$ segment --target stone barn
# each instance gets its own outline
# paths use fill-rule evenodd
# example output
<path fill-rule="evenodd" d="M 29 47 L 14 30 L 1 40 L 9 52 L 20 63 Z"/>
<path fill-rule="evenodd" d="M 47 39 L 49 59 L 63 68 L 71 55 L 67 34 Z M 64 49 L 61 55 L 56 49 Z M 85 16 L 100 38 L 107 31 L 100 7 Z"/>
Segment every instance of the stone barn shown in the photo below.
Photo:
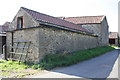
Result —
<path fill-rule="evenodd" d="M 98 35 L 99 37 L 98 36 L 99 41 L 99 45 L 103 46 L 108 44 L 108 34 L 109 36 L 108 29 L 109 27 L 107 21 L 106 16 L 102 15 L 103 16 L 89 16 L 75 17 L 57 17 L 59 18 L 66 21 L 71 22 L 78 25 L 82 26 L 82 28 L 84 28 L 89 31 L 93 33 Z"/>
<path fill-rule="evenodd" d="M 27 61 L 32 62 L 36 62 L 34 63 L 40 62 L 41 59 L 47 54 L 63 53 L 64 52 L 70 53 L 75 51 L 87 49 L 94 48 L 103 45 L 107 45 L 107 32 L 108 26 L 104 29 L 103 29 L 104 31 L 100 30 L 102 31 L 98 33 L 91 32 L 90 30 L 84 29 L 86 28 L 80 25 L 77 25 L 73 23 L 51 16 L 35 11 L 22 7 L 20 9 L 14 18 L 10 25 L 10 28 L 8 32 L 7 33 L 7 53 L 9 56 L 10 49 L 10 45 L 13 45 L 13 42 L 18 41 L 31 41 L 31 42 L 28 55 L 27 56 Z M 103 41 L 105 42 L 101 42 L 99 38 L 101 35 L 98 34 L 102 34 L 102 36 L 106 36 Z M 106 18 L 104 17 L 103 16 L 104 22 L 106 22 Z M 104 27 L 98 26 L 101 29 Z M 103 23 L 103 25 L 107 25 L 108 24 Z M 90 24 L 93 26 L 94 28 L 94 24 Z M 106 33 L 103 33 L 104 32 Z"/>

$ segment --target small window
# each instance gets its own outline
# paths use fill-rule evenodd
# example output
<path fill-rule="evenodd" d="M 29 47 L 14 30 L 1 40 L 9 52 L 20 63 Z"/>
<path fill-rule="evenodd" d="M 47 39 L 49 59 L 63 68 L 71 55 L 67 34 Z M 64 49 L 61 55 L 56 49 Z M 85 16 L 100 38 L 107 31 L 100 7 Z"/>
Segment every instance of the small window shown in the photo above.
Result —
<path fill-rule="evenodd" d="M 23 28 L 23 17 L 18 17 L 17 20 L 17 28 L 20 29 L 18 28 Z"/>

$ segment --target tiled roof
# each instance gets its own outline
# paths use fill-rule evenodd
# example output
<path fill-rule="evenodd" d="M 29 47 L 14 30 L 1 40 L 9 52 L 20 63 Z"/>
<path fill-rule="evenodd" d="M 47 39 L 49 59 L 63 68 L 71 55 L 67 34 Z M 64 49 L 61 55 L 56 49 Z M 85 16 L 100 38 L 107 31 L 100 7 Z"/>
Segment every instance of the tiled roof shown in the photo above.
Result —
<path fill-rule="evenodd" d="M 74 29 L 75 30 L 79 30 L 85 32 L 90 32 L 80 26 L 70 22 L 56 18 L 57 17 L 53 17 L 42 13 L 40 13 L 26 8 L 22 7 L 21 8 L 27 12 L 29 14 L 36 20 L 42 22 L 53 24 L 58 26 L 62 26 L 68 28 Z"/>
<path fill-rule="evenodd" d="M 81 17 L 59 17 L 57 18 L 62 19 L 76 24 L 80 24 L 93 23 L 101 23 L 101 22 L 105 16 L 85 16 Z"/>
<path fill-rule="evenodd" d="M 111 32 L 109 33 L 109 37 L 110 39 L 114 38 L 118 38 L 118 33 L 116 32 Z"/>

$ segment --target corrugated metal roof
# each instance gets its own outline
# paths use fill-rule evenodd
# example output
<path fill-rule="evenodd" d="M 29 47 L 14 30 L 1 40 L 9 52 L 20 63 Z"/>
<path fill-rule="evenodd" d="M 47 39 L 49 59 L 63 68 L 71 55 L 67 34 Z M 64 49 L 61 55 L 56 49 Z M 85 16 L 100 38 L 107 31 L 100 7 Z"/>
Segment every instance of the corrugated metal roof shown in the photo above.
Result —
<path fill-rule="evenodd" d="M 85 16 L 81 17 L 59 17 L 57 18 L 62 19 L 76 24 L 80 24 L 93 23 L 101 23 L 101 22 L 105 16 Z"/>
<path fill-rule="evenodd" d="M 118 38 L 118 32 L 110 32 L 109 35 L 110 40 L 111 39 Z"/>
<path fill-rule="evenodd" d="M 63 26 L 69 28 L 78 30 L 86 32 L 89 32 L 90 34 L 90 32 L 80 26 L 70 22 L 56 18 L 56 17 L 51 16 L 41 13 L 35 11 L 22 7 L 20 7 L 24 10 L 34 18 L 35 20 L 44 22 L 49 23 L 60 26 Z"/>

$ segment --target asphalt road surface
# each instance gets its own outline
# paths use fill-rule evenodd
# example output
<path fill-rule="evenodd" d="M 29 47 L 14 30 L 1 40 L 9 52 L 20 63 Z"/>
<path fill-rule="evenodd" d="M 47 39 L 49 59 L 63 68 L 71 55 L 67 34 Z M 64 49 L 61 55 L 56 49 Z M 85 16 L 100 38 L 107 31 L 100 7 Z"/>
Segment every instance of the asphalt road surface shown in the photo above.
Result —
<path fill-rule="evenodd" d="M 110 74 L 112 70 L 113 72 L 113 67 L 119 55 L 119 50 L 115 50 L 110 52 L 109 52 L 98 57 L 82 62 L 71 66 L 58 68 L 54 69 L 50 71 L 44 71 L 33 75 L 25 76 L 27 78 L 107 78 Z M 116 74 L 117 76 L 117 73 Z"/>

